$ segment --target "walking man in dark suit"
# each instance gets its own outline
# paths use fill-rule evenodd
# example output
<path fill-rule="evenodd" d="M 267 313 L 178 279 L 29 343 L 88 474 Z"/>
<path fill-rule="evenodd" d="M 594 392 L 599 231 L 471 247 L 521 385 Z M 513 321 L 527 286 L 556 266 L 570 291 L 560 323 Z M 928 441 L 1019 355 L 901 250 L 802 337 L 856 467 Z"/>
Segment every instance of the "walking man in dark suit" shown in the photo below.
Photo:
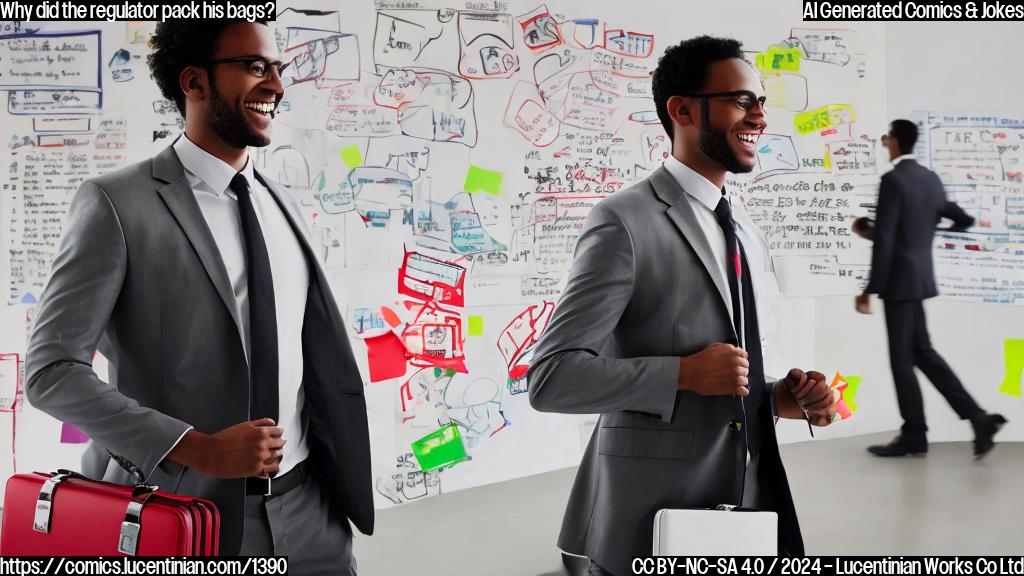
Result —
<path fill-rule="evenodd" d="M 84 182 L 71 205 L 59 254 L 38 308 L 28 351 L 27 396 L 34 406 L 83 430 L 92 440 L 82 460 L 82 471 L 90 477 L 125 483 L 146 479 L 165 490 L 211 499 L 221 512 L 220 553 L 227 555 L 288 555 L 292 574 L 355 574 L 350 521 L 368 535 L 374 522 L 367 420 L 362 381 L 336 304 L 294 202 L 255 169 L 247 147 L 269 145 L 272 120 L 283 95 L 280 57 L 273 32 L 262 22 L 203 20 L 158 23 L 149 64 L 164 97 L 174 101 L 185 119 L 185 133 L 156 157 Z M 90 365 L 97 348 L 110 360 L 110 383 L 101 381 Z"/>
<path fill-rule="evenodd" d="M 858 312 L 869 313 L 869 294 L 878 294 L 884 301 L 890 360 L 900 412 L 904 420 L 900 434 L 889 444 L 870 446 L 867 451 L 879 456 L 923 455 L 927 452 L 926 424 L 921 393 L 914 368 L 918 366 L 962 419 L 970 419 L 975 434 L 974 455 L 979 459 L 992 449 L 994 435 L 1006 421 L 1000 414 L 988 414 L 977 404 L 945 361 L 931 346 L 922 300 L 938 295 L 933 268 L 932 249 L 936 226 L 942 217 L 953 219 L 953 229 L 965 229 L 973 225 L 973 219 L 952 202 L 947 202 L 944 188 L 938 176 L 915 161 L 912 153 L 919 131 L 912 121 L 899 119 L 892 122 L 890 131 L 882 140 L 888 150 L 894 169 L 882 176 L 874 226 L 871 278 L 863 294 L 856 297 L 855 305 Z"/>
<path fill-rule="evenodd" d="M 667 49 L 653 76 L 653 92 L 657 112 L 673 144 L 672 156 L 646 179 L 601 201 L 590 213 L 578 242 L 567 285 L 534 355 L 528 377 L 531 404 L 540 411 L 601 414 L 576 477 L 557 544 L 565 554 L 590 558 L 590 575 L 630 574 L 632 557 L 652 554 L 653 521 L 659 509 L 708 508 L 731 503 L 778 513 L 778 548 L 781 553 L 803 554 L 803 544 L 774 429 L 775 416 L 808 420 L 826 427 L 835 415 L 833 396 L 823 374 L 795 369 L 780 383 L 763 375 L 761 324 L 757 317 L 773 280 L 763 235 L 725 184 L 727 172 L 750 172 L 756 164 L 756 142 L 766 126 L 763 85 L 736 41 L 702 36 Z"/>

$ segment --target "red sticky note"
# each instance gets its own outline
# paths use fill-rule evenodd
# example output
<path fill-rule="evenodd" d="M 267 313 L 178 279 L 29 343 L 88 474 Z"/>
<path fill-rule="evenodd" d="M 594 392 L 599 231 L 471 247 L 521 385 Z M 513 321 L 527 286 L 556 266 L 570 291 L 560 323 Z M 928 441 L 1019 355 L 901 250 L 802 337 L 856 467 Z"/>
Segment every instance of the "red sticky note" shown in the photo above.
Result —
<path fill-rule="evenodd" d="M 365 339 L 368 352 L 368 362 L 371 382 L 378 382 L 403 376 L 406 371 L 406 351 L 400 339 L 392 332 L 388 331 L 379 336 Z"/>
<path fill-rule="evenodd" d="M 66 423 L 62 423 L 62 426 L 60 439 L 60 443 L 65 444 L 77 444 L 86 443 L 91 439 L 75 427 Z"/>

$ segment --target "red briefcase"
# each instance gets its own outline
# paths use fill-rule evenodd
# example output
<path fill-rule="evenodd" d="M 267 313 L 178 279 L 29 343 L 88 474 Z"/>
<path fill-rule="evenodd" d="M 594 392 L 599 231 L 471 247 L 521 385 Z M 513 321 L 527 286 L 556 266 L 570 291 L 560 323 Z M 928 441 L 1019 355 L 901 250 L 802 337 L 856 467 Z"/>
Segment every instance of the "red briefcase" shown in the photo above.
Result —
<path fill-rule="evenodd" d="M 128 486 L 91 480 L 71 471 L 61 470 L 54 474 L 14 474 L 7 483 L 0 540 L 0 556 L 113 556 L 118 555 L 163 556 L 212 556 L 217 554 L 219 541 L 219 513 L 213 504 L 206 500 L 157 491 L 157 487 L 145 485 Z"/>

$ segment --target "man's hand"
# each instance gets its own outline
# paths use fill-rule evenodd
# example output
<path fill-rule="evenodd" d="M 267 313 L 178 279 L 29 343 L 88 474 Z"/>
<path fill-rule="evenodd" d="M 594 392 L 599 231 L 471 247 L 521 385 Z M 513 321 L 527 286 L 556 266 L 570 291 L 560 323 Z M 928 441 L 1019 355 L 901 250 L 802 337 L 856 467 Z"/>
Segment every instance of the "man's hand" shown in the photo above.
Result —
<path fill-rule="evenodd" d="M 238 424 L 211 435 L 204 434 L 193 429 L 189 431 L 167 457 L 170 461 L 185 465 L 204 475 L 225 479 L 277 474 L 282 456 L 281 451 L 287 440 L 282 439 L 283 428 L 275 426 L 274 419 L 265 418 Z"/>
<path fill-rule="evenodd" d="M 870 303 L 870 294 L 863 293 L 855 297 L 855 307 L 856 311 L 862 314 L 872 314 Z"/>
<path fill-rule="evenodd" d="M 867 240 L 873 240 L 874 224 L 873 218 L 865 217 L 858 217 L 853 222 L 851 227 L 853 232 L 859 236 Z"/>
<path fill-rule="evenodd" d="M 695 354 L 681 358 L 678 389 L 692 391 L 700 395 L 709 396 L 734 395 L 745 397 L 749 395 L 748 382 L 749 365 L 747 351 L 727 343 L 716 343 Z"/>
<path fill-rule="evenodd" d="M 811 424 L 821 427 L 827 426 L 833 422 L 836 416 L 835 400 L 832 389 L 826 382 L 826 377 L 821 372 L 811 371 L 804 373 L 801 369 L 793 368 L 783 381 Z"/>

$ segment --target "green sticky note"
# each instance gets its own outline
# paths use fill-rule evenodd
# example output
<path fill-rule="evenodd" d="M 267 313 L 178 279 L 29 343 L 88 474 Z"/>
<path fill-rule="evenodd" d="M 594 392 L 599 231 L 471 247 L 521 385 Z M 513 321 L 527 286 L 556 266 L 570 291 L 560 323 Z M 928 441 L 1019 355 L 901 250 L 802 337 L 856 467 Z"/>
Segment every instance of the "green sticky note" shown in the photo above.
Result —
<path fill-rule="evenodd" d="M 341 149 L 339 153 L 344 164 L 350 168 L 354 168 L 364 165 L 363 157 L 358 145 L 351 145 Z"/>
<path fill-rule="evenodd" d="M 484 331 L 483 324 L 483 316 L 469 316 L 469 321 L 468 328 L 469 336 L 482 336 Z"/>
<path fill-rule="evenodd" d="M 848 385 L 847 386 L 843 393 L 843 398 L 851 412 L 856 412 L 857 406 L 854 401 L 858 388 L 862 380 L 862 377 L 856 376 L 847 376 L 846 379 Z"/>
<path fill-rule="evenodd" d="M 472 164 L 467 173 L 464 184 L 464 191 L 471 193 L 482 191 L 496 196 L 500 194 L 500 189 L 504 175 L 500 172 L 484 169 Z"/>
<path fill-rule="evenodd" d="M 1004 359 L 1006 372 L 1002 383 L 997 392 L 1021 398 L 1022 396 L 1022 374 L 1024 374 L 1024 339 L 1006 339 L 1004 345 Z"/>
<path fill-rule="evenodd" d="M 453 423 L 427 435 L 411 444 L 412 451 L 424 472 L 462 461 L 468 459 L 456 424 Z"/>

